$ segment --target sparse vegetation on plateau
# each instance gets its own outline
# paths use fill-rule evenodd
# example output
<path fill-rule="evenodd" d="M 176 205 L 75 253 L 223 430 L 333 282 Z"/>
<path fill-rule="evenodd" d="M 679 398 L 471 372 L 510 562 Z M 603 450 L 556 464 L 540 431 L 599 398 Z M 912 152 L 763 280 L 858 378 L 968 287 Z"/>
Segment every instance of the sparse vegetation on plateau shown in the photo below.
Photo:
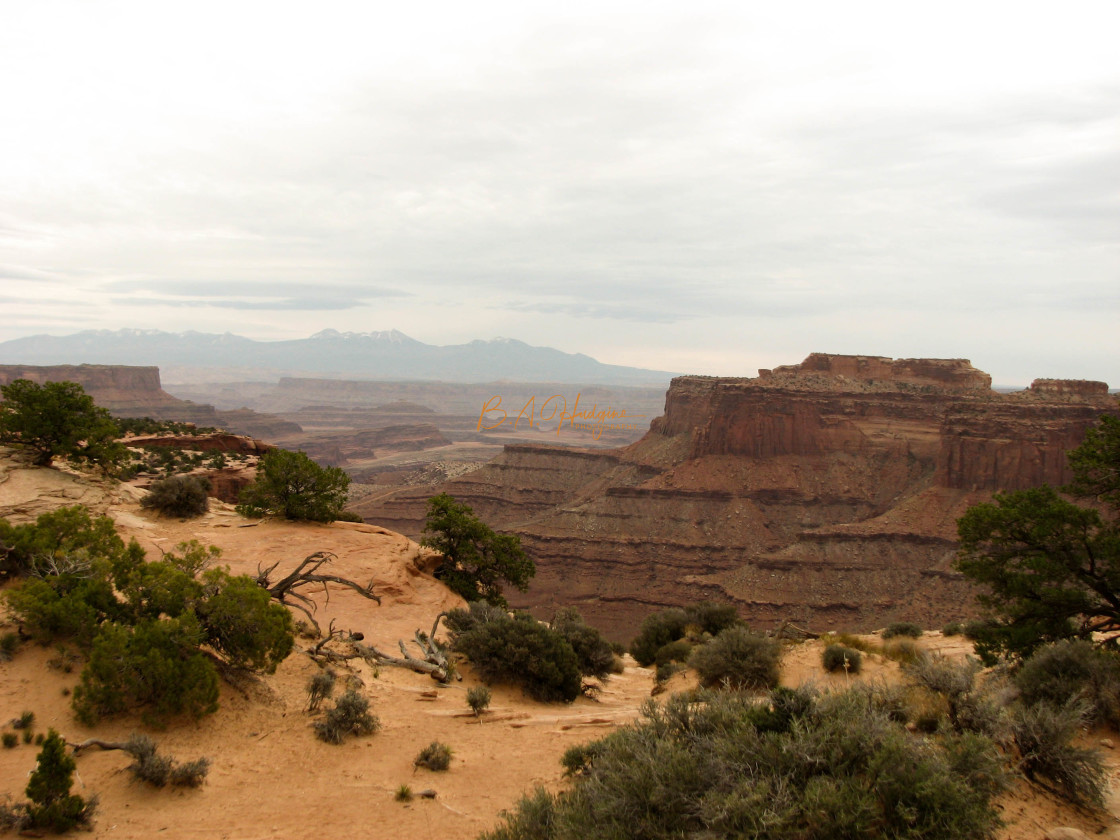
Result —
<path fill-rule="evenodd" d="M 764 839 L 849 837 L 876 838 L 897 837 L 960 840 L 989 836 L 1000 820 L 991 800 L 1004 786 L 999 754 L 991 741 L 978 735 L 952 736 L 931 740 L 917 738 L 855 691 L 816 697 L 806 692 L 784 689 L 771 695 L 769 705 L 735 693 L 715 692 L 696 698 L 673 696 L 662 706 L 646 704 L 643 721 L 564 754 L 572 787 L 555 795 L 540 788 L 522 799 L 498 828 L 481 836 L 486 840 L 572 840 L 593 837 L 663 839 L 686 837 L 748 837 Z"/>
<path fill-rule="evenodd" d="M 83 722 L 94 723 L 102 716 L 140 708 L 151 723 L 160 723 L 177 714 L 204 715 L 216 709 L 219 682 L 211 650 L 235 669 L 271 672 L 291 650 L 293 642 L 291 615 L 248 576 L 234 576 L 222 569 L 204 569 L 219 553 L 193 542 L 181 544 L 159 561 L 148 563 L 135 540 L 126 547 L 106 516 L 93 520 L 83 508 L 75 507 L 44 514 L 34 524 L 14 527 L 0 521 L 0 541 L 9 547 L 7 561 L 34 575 L 6 593 L 8 604 L 26 632 L 43 643 L 66 638 L 88 651 L 89 658 L 73 697 L 73 707 Z"/>

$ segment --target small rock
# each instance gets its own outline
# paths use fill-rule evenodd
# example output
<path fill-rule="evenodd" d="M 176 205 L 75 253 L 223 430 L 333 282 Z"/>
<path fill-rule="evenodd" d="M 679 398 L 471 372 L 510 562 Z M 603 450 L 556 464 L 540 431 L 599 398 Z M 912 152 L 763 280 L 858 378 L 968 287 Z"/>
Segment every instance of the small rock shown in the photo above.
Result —
<path fill-rule="evenodd" d="M 1090 840 L 1089 836 L 1084 832 L 1078 829 L 1071 827 L 1055 827 L 1048 830 L 1044 836 L 1044 840 Z"/>

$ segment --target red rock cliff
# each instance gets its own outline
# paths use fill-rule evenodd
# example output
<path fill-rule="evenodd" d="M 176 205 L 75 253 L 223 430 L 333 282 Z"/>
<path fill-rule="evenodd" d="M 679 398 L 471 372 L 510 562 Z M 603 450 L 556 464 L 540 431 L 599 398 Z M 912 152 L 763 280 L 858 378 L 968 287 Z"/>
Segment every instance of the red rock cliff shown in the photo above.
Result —
<path fill-rule="evenodd" d="M 789 618 L 813 627 L 865 629 L 906 617 L 932 626 L 973 612 L 972 591 L 953 569 L 956 519 L 966 508 L 998 491 L 1069 480 L 1064 457 L 1100 414 L 1118 409 L 1103 384 L 1044 381 L 1021 393 L 1005 395 L 990 390 L 990 377 L 963 360 L 907 360 L 814 354 L 801 364 L 763 372 L 755 380 L 685 376 L 672 380 L 663 414 L 639 443 L 611 452 L 512 446 L 487 466 L 438 488 L 466 502 L 494 526 L 520 533 L 539 570 L 530 592 L 510 599 L 546 618 L 556 606 L 573 604 L 619 639 L 628 638 L 651 609 L 713 597 L 733 600 L 747 619 L 763 627 Z M 362 511 L 369 518 L 416 537 L 421 525 L 427 489 L 376 501 Z"/>

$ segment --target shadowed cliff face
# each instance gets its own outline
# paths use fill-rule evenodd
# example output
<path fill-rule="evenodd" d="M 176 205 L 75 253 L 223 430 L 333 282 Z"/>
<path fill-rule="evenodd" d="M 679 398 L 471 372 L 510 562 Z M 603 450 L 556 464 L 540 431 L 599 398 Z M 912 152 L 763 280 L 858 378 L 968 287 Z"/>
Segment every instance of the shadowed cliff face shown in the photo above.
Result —
<path fill-rule="evenodd" d="M 514 445 L 485 467 L 439 487 L 407 490 L 359 508 L 368 519 L 415 537 L 420 535 L 426 498 L 434 492 L 449 492 L 498 528 L 518 533 L 539 570 L 528 594 L 513 593 L 512 602 L 546 618 L 558 606 L 571 604 L 618 639 L 630 639 L 642 617 L 655 609 L 710 598 L 734 601 L 747 621 L 765 627 L 789 620 L 814 628 L 868 629 L 902 617 L 933 626 L 974 613 L 972 591 L 951 568 L 956 549 L 956 519 L 970 506 L 998 491 L 1069 480 L 1065 457 L 1100 415 L 1118 408 L 1102 383 L 1046 382 L 1016 395 L 991 392 L 990 377 L 963 360 L 899 360 L 814 354 L 802 365 L 763 371 L 758 378 L 678 377 L 666 394 L 665 411 L 642 440 L 626 448 L 606 452 Z"/>

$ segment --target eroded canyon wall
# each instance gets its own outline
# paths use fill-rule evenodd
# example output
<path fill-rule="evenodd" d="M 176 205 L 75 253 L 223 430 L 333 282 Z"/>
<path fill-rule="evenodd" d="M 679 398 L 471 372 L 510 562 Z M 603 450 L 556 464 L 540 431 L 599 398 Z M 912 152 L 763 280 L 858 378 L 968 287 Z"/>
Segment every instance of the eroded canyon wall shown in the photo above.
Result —
<path fill-rule="evenodd" d="M 963 360 L 912 360 L 812 354 L 804 363 L 761 372 L 758 378 L 679 377 L 670 384 L 663 414 L 639 442 L 607 452 L 548 446 L 510 446 L 490 465 L 436 488 L 470 504 L 480 516 L 499 529 L 517 532 L 539 568 L 528 594 L 513 593 L 512 602 L 547 618 L 557 606 L 572 604 L 617 639 L 629 639 L 642 617 L 654 609 L 709 597 L 734 601 L 749 622 L 768 627 L 789 619 L 814 628 L 868 629 L 902 617 L 932 626 L 974 613 L 972 591 L 953 569 L 956 520 L 968 506 L 989 498 L 993 492 L 1069 480 L 1065 457 L 1100 415 L 1118 409 L 1103 383 L 1043 380 L 1019 394 L 992 392 L 989 376 Z M 418 538 L 429 488 L 407 490 L 359 508 L 370 520 Z"/>

